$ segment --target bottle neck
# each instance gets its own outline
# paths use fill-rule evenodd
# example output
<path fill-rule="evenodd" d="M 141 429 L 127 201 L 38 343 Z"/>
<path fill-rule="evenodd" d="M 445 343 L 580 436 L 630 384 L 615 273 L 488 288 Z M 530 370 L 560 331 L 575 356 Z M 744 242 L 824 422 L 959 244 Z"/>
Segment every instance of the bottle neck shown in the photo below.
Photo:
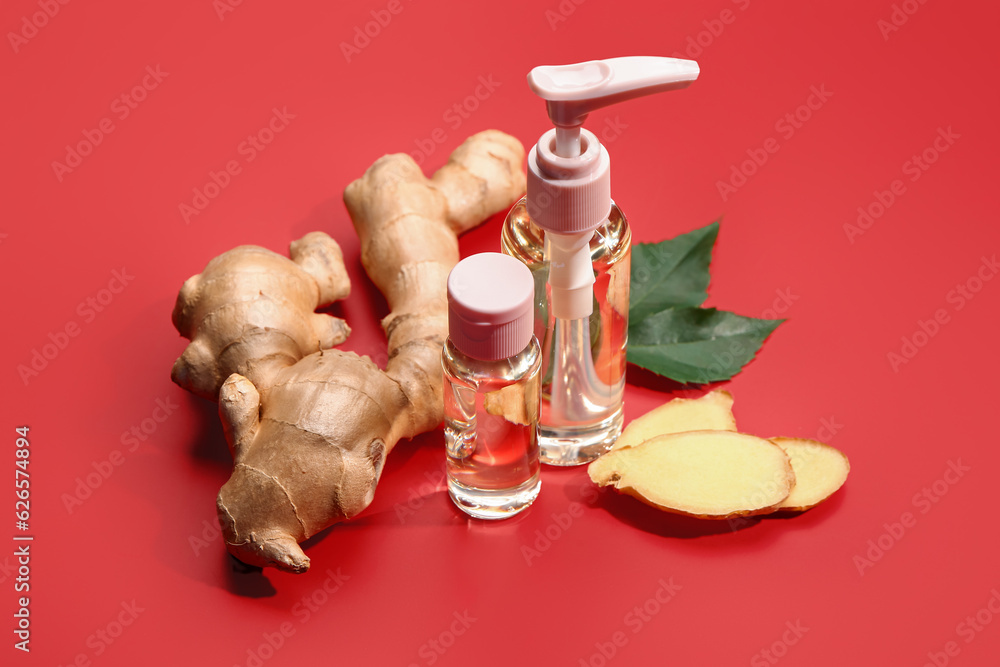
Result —
<path fill-rule="evenodd" d="M 443 349 L 442 359 L 447 373 L 478 384 L 496 381 L 502 384 L 517 381 L 531 372 L 536 365 L 540 365 L 540 345 L 533 335 L 526 347 L 513 356 L 496 360 L 484 360 L 466 354 L 459 349 L 450 338 L 446 339 Z"/>
<path fill-rule="evenodd" d="M 580 156 L 581 152 L 581 128 L 579 126 L 570 128 L 562 127 L 555 127 L 555 154 L 564 158 L 576 158 Z"/>

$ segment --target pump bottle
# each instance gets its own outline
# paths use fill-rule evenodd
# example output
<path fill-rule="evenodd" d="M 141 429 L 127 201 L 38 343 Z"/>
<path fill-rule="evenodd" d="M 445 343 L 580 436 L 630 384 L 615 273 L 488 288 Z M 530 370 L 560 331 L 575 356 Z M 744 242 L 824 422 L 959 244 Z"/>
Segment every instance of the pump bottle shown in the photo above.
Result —
<path fill-rule="evenodd" d="M 539 456 L 544 463 L 566 466 L 586 463 L 606 452 L 621 432 L 627 344 L 631 235 L 626 217 L 610 197 L 610 157 L 595 135 L 581 127 L 590 111 L 636 97 L 685 88 L 700 75 L 695 61 L 658 57 L 623 57 L 570 65 L 536 67 L 527 75 L 530 89 L 544 100 L 554 129 L 544 133 L 528 155 L 527 194 L 509 211 L 501 235 L 501 251 L 527 264 L 535 281 L 534 331 L 542 347 L 542 390 L 538 429 Z"/>

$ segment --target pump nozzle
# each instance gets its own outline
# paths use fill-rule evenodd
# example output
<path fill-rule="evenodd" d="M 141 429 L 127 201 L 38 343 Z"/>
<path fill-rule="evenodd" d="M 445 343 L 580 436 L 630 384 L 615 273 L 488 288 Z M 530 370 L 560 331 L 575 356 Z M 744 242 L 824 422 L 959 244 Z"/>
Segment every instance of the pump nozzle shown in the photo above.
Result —
<path fill-rule="evenodd" d="M 697 79 L 700 71 L 697 62 L 689 60 L 648 56 L 636 56 L 607 59 L 562 66 L 542 66 L 534 68 L 528 75 L 528 84 L 532 91 L 547 102 L 547 112 L 556 129 L 556 154 L 561 157 L 575 157 L 580 155 L 580 128 L 589 113 L 596 109 L 640 96 L 684 88 Z"/>

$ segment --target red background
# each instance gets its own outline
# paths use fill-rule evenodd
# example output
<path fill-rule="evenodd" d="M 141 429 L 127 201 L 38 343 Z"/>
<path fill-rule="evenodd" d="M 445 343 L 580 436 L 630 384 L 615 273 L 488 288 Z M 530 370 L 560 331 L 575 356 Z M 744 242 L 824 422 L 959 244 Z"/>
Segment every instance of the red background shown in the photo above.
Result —
<path fill-rule="evenodd" d="M 0 553 L 5 664 L 171 665 L 336 664 L 763 665 L 918 664 L 995 665 L 1000 653 L 1000 621 L 986 605 L 1000 582 L 995 521 L 997 313 L 1000 279 L 976 284 L 975 275 L 1000 246 L 997 199 L 996 3 L 907 1 L 891 33 L 892 1 L 817 3 L 710 0 L 686 3 L 516 0 L 496 5 L 410 1 L 348 62 L 340 47 L 389 3 L 245 2 L 220 16 L 210 0 L 164 3 L 70 2 L 24 43 L 9 43 L 40 5 L 31 0 L 10 0 L 1 9 L 4 209 L 0 253 L 5 289 L 3 365 L 6 533 L 13 535 L 14 426 L 30 425 L 32 490 L 31 655 L 13 649 L 13 540 Z M 169 324 L 177 289 L 213 256 L 241 243 L 281 250 L 308 230 L 323 229 L 342 242 L 355 289 L 336 310 L 355 330 L 344 347 L 377 356 L 384 343 L 377 321 L 386 308 L 359 266 L 358 245 L 340 197 L 343 188 L 384 152 L 415 151 L 441 128 L 423 167 L 435 170 L 467 134 L 495 126 L 530 144 L 548 127 L 542 105 L 524 85 L 530 67 L 631 54 L 675 55 L 700 39 L 702 78 L 686 91 L 635 101 L 591 115 L 590 129 L 623 128 L 608 145 L 615 162 L 613 195 L 631 219 L 635 241 L 656 241 L 724 217 L 714 260 L 710 304 L 755 317 L 779 306 L 787 319 L 746 370 L 729 383 L 740 429 L 761 435 L 822 436 L 849 455 L 853 471 L 844 489 L 824 505 L 792 520 L 767 519 L 742 528 L 679 520 L 610 494 L 592 495 L 583 469 L 543 471 L 543 493 L 526 515 L 496 525 L 469 521 L 451 507 L 441 483 L 441 431 L 399 445 L 391 456 L 374 504 L 359 518 L 309 542 L 313 570 L 302 576 L 234 570 L 215 530 L 214 498 L 231 465 L 213 405 L 173 386 L 168 371 L 185 344 Z M 625 414 L 629 420 L 679 392 L 631 369 Z M 178 207 L 234 158 L 242 171 L 187 225 Z M 60 182 L 51 166 L 106 117 L 115 129 Z M 274 106 L 296 116 L 253 162 L 246 162 L 238 145 L 269 122 Z M 38 375 L 24 381 L 17 370 L 71 322 L 80 330 Z M 724 199 L 718 186 L 771 136 L 780 149 Z M 851 239 L 845 229 L 898 178 L 906 189 L 864 233 Z M 142 81 L 147 65 L 169 73 L 124 120 L 112 102 Z M 960 135 L 915 182 L 904 169 L 911 157 L 932 148 L 940 127 Z M 809 99 L 813 85 L 832 94 L 790 137 L 775 124 Z M 497 249 L 501 215 L 462 238 L 462 254 Z M 131 452 L 122 434 L 153 416 L 158 400 L 177 407 Z M 88 497 L 68 508 L 65 499 L 117 450 L 120 462 Z M 481 76 L 500 85 L 456 126 L 445 112 L 475 93 Z M 941 309 L 946 320 L 904 364 L 889 361 Z M 84 308 L 121 269 L 135 278 L 97 314 Z M 666 605 L 653 601 L 661 579 L 681 587 Z M 449 635 L 455 612 L 477 619 L 459 636 Z M 331 596 L 321 592 L 330 570 L 347 577 Z M 529 563 L 522 548 L 544 546 L 537 531 L 557 537 Z M 123 629 L 115 620 L 133 600 L 141 612 Z M 950 462 L 970 468 L 953 484 L 943 481 Z M 971 280 L 971 300 L 950 291 Z M 906 511 L 914 518 L 904 530 L 893 526 Z M 95 633 L 123 630 L 109 645 Z M 303 598 L 322 600 L 305 618 Z M 636 606 L 657 612 L 638 622 Z"/>

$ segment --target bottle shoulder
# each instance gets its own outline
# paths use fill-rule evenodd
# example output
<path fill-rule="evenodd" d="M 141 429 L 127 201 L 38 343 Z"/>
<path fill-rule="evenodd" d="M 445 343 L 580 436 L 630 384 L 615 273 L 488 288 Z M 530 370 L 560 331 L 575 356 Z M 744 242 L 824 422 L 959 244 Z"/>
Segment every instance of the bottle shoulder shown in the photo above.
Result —
<path fill-rule="evenodd" d="M 489 385 L 489 390 L 495 390 L 507 385 L 519 382 L 539 372 L 541 364 L 541 347 L 533 335 L 528 345 L 518 355 L 498 360 L 483 360 L 468 356 L 456 348 L 450 338 L 446 340 L 442 355 L 442 362 L 445 373 L 455 379 L 474 385 Z"/>
<path fill-rule="evenodd" d="M 526 198 L 522 198 L 511 209 L 504 223 L 501 234 L 501 247 L 503 252 L 518 259 L 530 266 L 544 263 L 545 232 L 534 223 L 527 214 Z M 590 243 L 592 261 L 596 265 L 614 265 L 629 255 L 631 241 L 631 234 L 626 216 L 613 201 L 607 220 L 595 231 Z"/>

